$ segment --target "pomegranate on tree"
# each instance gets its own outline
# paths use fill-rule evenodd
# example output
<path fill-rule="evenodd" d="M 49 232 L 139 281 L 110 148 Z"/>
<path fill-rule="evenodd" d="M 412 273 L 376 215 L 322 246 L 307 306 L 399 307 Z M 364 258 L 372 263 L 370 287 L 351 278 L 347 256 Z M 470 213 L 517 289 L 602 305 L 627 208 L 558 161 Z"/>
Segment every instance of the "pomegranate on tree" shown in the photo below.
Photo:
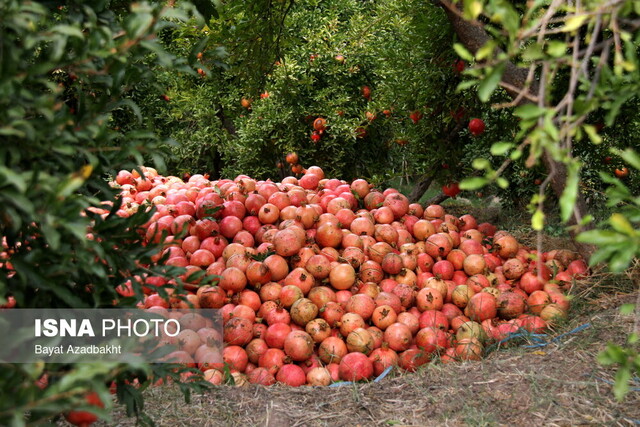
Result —
<path fill-rule="evenodd" d="M 468 127 L 472 135 L 477 136 L 485 132 L 485 124 L 483 120 L 478 118 L 473 118 L 475 119 L 470 120 Z"/>

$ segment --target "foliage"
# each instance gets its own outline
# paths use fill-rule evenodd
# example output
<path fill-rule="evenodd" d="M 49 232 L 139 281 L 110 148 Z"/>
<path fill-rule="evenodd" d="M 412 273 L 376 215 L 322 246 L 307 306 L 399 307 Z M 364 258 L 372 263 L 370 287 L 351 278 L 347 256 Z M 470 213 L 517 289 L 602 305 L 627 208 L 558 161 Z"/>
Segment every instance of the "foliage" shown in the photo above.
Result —
<path fill-rule="evenodd" d="M 637 378 L 640 373 L 640 367 L 639 334 L 636 323 L 636 329 L 628 335 L 627 341 L 624 345 L 620 345 L 609 343 L 604 351 L 598 355 L 598 360 L 603 366 L 616 365 L 617 367 L 613 389 L 615 397 L 619 401 L 623 401 L 630 389 L 630 383 L 633 377 Z M 630 304 L 621 307 L 621 314 L 626 315 L 633 314 L 635 309 L 634 304 Z"/>
<path fill-rule="evenodd" d="M 591 1 L 581 5 L 536 3 L 531 8 L 523 4 L 498 1 L 464 1 L 464 17 L 471 20 L 483 19 L 483 27 L 493 36 L 473 54 L 459 43 L 455 50 L 464 58 L 476 62 L 466 73 L 470 78 L 461 84 L 459 88 L 477 87 L 479 99 L 486 101 L 500 85 L 514 92 L 514 101 L 500 106 L 513 108 L 514 115 L 520 119 L 518 133 L 513 141 L 502 141 L 492 144 L 492 154 L 507 157 L 504 165 L 522 158 L 527 169 L 543 161 L 554 161 L 566 165 L 566 178 L 560 171 L 550 170 L 538 193 L 531 196 L 532 228 L 541 230 L 544 223 L 545 188 L 551 180 L 559 179 L 566 183 L 559 205 L 562 221 L 581 215 L 574 207 L 580 187 L 580 176 L 587 161 L 591 171 L 600 169 L 601 158 L 588 158 L 593 146 L 616 147 L 624 148 L 631 140 L 617 136 L 627 134 L 618 127 L 616 133 L 603 137 L 602 126 L 614 127 L 622 108 L 638 101 L 632 97 L 638 92 L 638 64 L 637 53 L 640 34 L 629 20 L 637 13 L 635 2 L 600 3 Z M 489 182 L 507 184 L 500 175 L 501 170 L 482 163 L 478 169 L 484 170 L 484 178 L 471 180 L 463 184 L 463 188 L 477 188 Z M 519 66 L 526 76 L 523 88 L 515 88 L 503 79 L 507 65 Z M 630 108 L 632 120 L 621 119 L 627 131 L 638 126 L 638 113 Z M 637 178 L 633 178 L 632 185 L 637 188 Z M 619 158 L 611 166 L 622 164 Z"/>
<path fill-rule="evenodd" d="M 599 248 L 590 259 L 592 266 L 606 261 L 609 270 L 616 272 L 621 272 L 630 267 L 634 260 L 640 256 L 640 197 L 633 195 L 627 186 L 617 179 L 603 173 L 601 178 L 611 186 L 606 190 L 607 200 L 607 205 L 615 211 L 598 229 L 587 231 L 578 236 L 579 241 L 592 244 Z M 639 335 L 638 322 L 636 321 L 634 330 L 630 333 L 624 345 L 609 343 L 598 359 L 603 365 L 617 365 L 617 369 L 614 388 L 614 393 L 617 399 L 622 401 L 629 390 L 629 383 L 632 377 L 640 375 L 640 355 L 638 343 Z M 614 152 L 640 172 L 640 156 L 634 151 L 630 149 L 621 152 Z M 631 304 L 621 307 L 622 314 L 633 314 L 637 307 Z M 638 273 L 633 270 L 629 273 L 632 277 Z M 637 264 L 634 269 L 638 268 Z"/>
<path fill-rule="evenodd" d="M 603 173 L 600 177 L 611 186 L 606 191 L 608 207 L 616 210 L 598 229 L 583 232 L 578 238 L 579 241 L 596 245 L 600 249 L 589 259 L 592 266 L 606 261 L 610 271 L 621 272 L 630 266 L 634 258 L 640 256 L 640 205 L 640 198 L 632 193 L 628 187 L 618 179 Z M 636 169 L 640 171 L 640 156 L 630 149 L 617 153 Z"/>
<path fill-rule="evenodd" d="M 389 183 L 393 177 L 412 177 L 436 174 L 441 184 L 458 179 L 470 170 L 468 150 L 486 148 L 487 138 L 470 136 L 466 128 L 469 118 L 487 114 L 472 92 L 459 95 L 453 93 L 461 78 L 455 68 L 455 54 L 450 46 L 451 35 L 440 9 L 431 4 L 412 0 L 375 2 L 343 1 L 256 3 L 249 9 L 244 1 L 230 2 L 218 8 L 218 15 L 206 27 L 188 26 L 177 28 L 163 39 L 171 51 L 182 52 L 204 33 L 209 40 L 193 56 L 201 55 L 199 64 L 205 75 L 165 73 L 160 80 L 168 86 L 169 103 L 159 102 L 157 93 L 146 97 L 145 105 L 154 105 L 155 127 L 182 144 L 172 148 L 175 160 L 170 166 L 180 172 L 209 172 L 211 176 L 246 174 L 260 178 L 282 177 L 292 172 L 283 160 L 287 152 L 296 151 L 303 165 L 320 165 L 330 175 L 348 179 L 365 176 L 377 183 Z M 507 138 L 513 127 L 509 114 L 491 114 L 490 130 Z M 327 120 L 326 128 L 317 142 L 312 141 L 313 122 L 318 116 Z M 409 116 L 415 111 L 423 116 L 415 124 Z M 369 100 L 362 95 L 363 85 L 372 91 Z M 241 98 L 251 101 L 250 109 L 240 105 Z M 261 20 L 260 16 L 277 17 L 271 21 Z"/>
<path fill-rule="evenodd" d="M 466 19 L 480 25 L 491 35 L 480 48 L 472 52 L 460 43 L 455 46 L 460 57 L 476 63 L 467 72 L 469 79 L 460 85 L 461 89 L 477 88 L 478 97 L 485 102 L 501 86 L 510 92 L 515 100 L 499 107 L 513 108 L 513 114 L 520 119 L 518 133 L 514 141 L 496 141 L 491 147 L 491 154 L 508 158 L 497 168 L 487 161 L 477 160 L 474 165 L 484 176 L 466 180 L 460 186 L 469 189 L 479 188 L 493 181 L 506 187 L 508 183 L 501 174 L 508 164 L 522 159 L 528 169 L 544 162 L 548 173 L 530 202 L 532 229 L 542 231 L 546 221 L 546 186 L 553 180 L 559 180 L 564 188 L 558 202 L 561 221 L 583 225 L 591 220 L 591 216 L 583 217 L 577 202 L 581 190 L 592 193 L 608 185 L 605 198 L 598 194 L 590 200 L 597 206 L 605 200 L 612 213 L 598 228 L 578 235 L 578 242 L 596 245 L 599 249 L 590 259 L 592 265 L 605 261 L 613 272 L 625 270 L 640 253 L 640 238 L 637 231 L 640 220 L 640 201 L 637 196 L 639 178 L 620 169 L 624 166 L 640 167 L 640 157 L 627 147 L 637 145 L 637 130 L 640 120 L 637 110 L 640 72 L 638 56 L 640 41 L 638 18 L 640 6 L 634 1 L 602 2 L 545 2 L 523 3 L 494 0 L 463 0 L 460 13 Z M 619 364 L 614 391 L 617 398 L 622 399 L 628 390 L 628 382 L 634 372 L 640 372 L 640 358 L 637 351 L 637 324 L 626 346 L 609 345 L 599 360 L 605 364 Z M 510 83 L 514 64 L 523 80 L 519 87 Z M 616 177 L 610 175 L 615 169 Z"/>
<path fill-rule="evenodd" d="M 139 107 L 131 98 L 132 88 L 154 86 L 156 67 L 192 72 L 186 61 L 164 51 L 155 34 L 193 16 L 189 8 L 170 8 L 145 3 L 117 4 L 110 10 L 108 1 L 67 3 L 4 1 L 0 3 L 0 136 L 0 235 L 3 245 L 0 270 L 0 297 L 5 304 L 10 295 L 20 308 L 108 307 L 118 301 L 117 286 L 131 278 L 138 297 L 142 295 L 141 282 L 135 278 L 148 273 L 176 276 L 180 271 L 153 266 L 150 257 L 159 250 L 152 245 L 144 246 L 138 230 L 148 219 L 152 212 L 142 212 L 125 219 L 116 215 L 116 190 L 108 185 L 107 178 L 123 168 L 131 168 L 151 160 L 162 168 L 161 146 L 165 143 L 146 127 Z M 153 367 L 127 364 L 57 365 L 40 363 L 4 365 L 0 372 L 0 425 L 40 423 L 81 403 L 87 390 L 96 390 L 108 407 L 100 415 L 107 415 L 111 402 L 105 384 L 137 378 L 144 388 L 154 376 L 175 375 L 169 365 Z M 117 394 L 131 414 L 140 414 L 143 408 L 139 389 L 124 387 Z M 35 382 L 44 374 L 48 375 L 50 385 L 42 390 Z M 132 117 L 125 128 L 118 125 L 122 116 Z M 94 208 L 110 208 L 107 215 L 96 214 Z M 133 305 L 135 298 L 120 300 L 120 305 Z"/>

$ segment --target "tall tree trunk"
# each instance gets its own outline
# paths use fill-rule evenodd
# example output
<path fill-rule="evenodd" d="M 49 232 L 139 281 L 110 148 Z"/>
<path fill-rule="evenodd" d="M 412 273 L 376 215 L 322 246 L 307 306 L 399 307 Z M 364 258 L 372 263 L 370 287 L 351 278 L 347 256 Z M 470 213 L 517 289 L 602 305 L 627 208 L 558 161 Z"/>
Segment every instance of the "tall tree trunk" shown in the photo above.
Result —
<path fill-rule="evenodd" d="M 233 122 L 224 112 L 223 106 L 219 103 L 218 108 L 216 115 L 220 120 L 224 129 L 232 136 L 235 137 L 236 135 L 236 130 L 235 126 Z"/>
<path fill-rule="evenodd" d="M 449 198 L 449 196 L 444 194 L 445 193 L 440 193 L 438 194 L 427 201 L 426 200 L 425 206 L 427 206 L 435 204 L 439 204 L 443 202 L 445 200 Z"/>
<path fill-rule="evenodd" d="M 492 38 L 485 30 L 482 25 L 464 20 L 455 9 L 457 6 L 446 0 L 432 0 L 443 8 L 460 42 L 470 51 L 474 53 Z M 577 219 L 586 216 L 588 209 L 584 198 L 580 191 L 574 208 L 577 215 L 572 216 L 568 222 L 569 232 L 578 251 L 584 258 L 588 258 L 595 249 L 590 245 L 586 245 L 576 242 L 575 238 L 579 232 L 577 225 Z M 515 89 L 506 89 L 510 96 L 515 99 L 521 90 L 525 88 L 526 77 L 528 73 L 527 69 L 518 67 L 513 63 L 507 62 L 501 82 L 507 83 Z M 567 169 L 564 163 L 555 160 L 547 153 L 541 157 L 547 171 L 555 170 L 555 175 L 551 182 L 551 186 L 556 196 L 560 198 L 566 186 L 567 176 Z M 534 95 L 539 95 L 539 83 L 534 78 L 529 87 L 529 92 Z M 519 102 L 520 105 L 530 102 L 526 97 L 522 97 Z"/>
<path fill-rule="evenodd" d="M 211 155 L 213 170 L 209 172 L 211 179 L 220 179 L 223 166 L 222 157 L 217 147 L 211 146 L 209 151 Z M 217 109 L 216 115 L 219 119 L 221 123 L 223 129 L 232 137 L 236 137 L 236 129 L 232 119 L 227 116 L 224 111 L 222 104 L 218 104 Z"/>
<path fill-rule="evenodd" d="M 579 232 L 594 227 L 590 226 L 586 227 L 582 225 L 582 230 L 575 227 L 578 223 L 577 218 L 583 218 L 588 212 L 588 208 L 585 199 L 578 189 L 578 197 L 575 203 L 574 211 L 578 215 L 572 215 L 568 222 L 569 227 L 569 233 L 577 250 L 583 258 L 588 259 L 595 250 L 594 245 L 584 244 L 576 241 L 576 237 Z M 568 173 L 565 163 L 555 161 L 547 152 L 542 157 L 543 163 L 548 171 L 555 170 L 555 174 L 550 183 L 552 189 L 559 199 L 565 189 Z"/>
<path fill-rule="evenodd" d="M 429 174 L 424 174 L 418 183 L 414 185 L 411 192 L 408 197 L 411 204 L 418 202 L 427 190 L 435 178 L 436 172 L 433 171 Z M 466 126 L 467 122 L 459 119 L 456 124 L 441 141 L 444 146 L 451 146 L 456 143 L 460 136 L 460 131 Z M 429 201 L 424 205 L 437 204 Z M 434 165 L 432 169 L 436 166 Z"/>
<path fill-rule="evenodd" d="M 417 203 L 425 192 L 426 192 L 433 181 L 434 177 L 433 175 L 427 175 L 422 177 L 420 181 L 414 185 L 411 192 L 408 197 L 410 203 Z"/>

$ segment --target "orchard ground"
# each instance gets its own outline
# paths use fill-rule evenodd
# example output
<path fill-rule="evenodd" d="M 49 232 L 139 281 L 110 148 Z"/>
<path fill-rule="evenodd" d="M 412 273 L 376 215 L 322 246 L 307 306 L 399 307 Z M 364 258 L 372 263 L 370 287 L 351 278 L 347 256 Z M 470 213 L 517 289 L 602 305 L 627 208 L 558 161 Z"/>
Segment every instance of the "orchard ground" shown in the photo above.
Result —
<path fill-rule="evenodd" d="M 278 385 L 267 387 L 251 385 L 243 387 L 217 386 L 208 392 L 192 396 L 191 403 L 186 404 L 177 386 L 152 387 L 145 392 L 145 410 L 158 425 L 230 426 L 235 425 L 283 426 L 398 425 L 504 425 L 517 426 L 544 425 L 637 425 L 640 421 L 640 391 L 631 391 L 622 404 L 614 400 L 611 386 L 616 370 L 604 367 L 597 362 L 597 355 L 610 342 L 622 344 L 634 326 L 635 317 L 619 315 L 620 304 L 636 302 L 640 298 L 633 278 L 626 275 L 613 275 L 596 271 L 587 279 L 576 282 L 570 293 L 574 297 L 569 319 L 550 333 L 547 341 L 588 323 L 589 327 L 576 333 L 566 335 L 544 347 L 524 348 L 529 342 L 521 340 L 494 351 L 481 361 L 449 364 L 431 363 L 412 374 L 394 371 L 380 382 L 337 387 L 308 387 L 294 388 Z M 536 237 L 526 225 L 528 219 L 495 209 L 476 209 L 461 201 L 443 203 L 451 213 L 471 213 L 481 220 L 492 220 L 513 232 L 520 242 L 532 245 Z M 572 249 L 569 239 L 545 235 L 544 247 Z M 135 425 L 135 419 L 128 418 L 119 407 L 109 425 Z"/>

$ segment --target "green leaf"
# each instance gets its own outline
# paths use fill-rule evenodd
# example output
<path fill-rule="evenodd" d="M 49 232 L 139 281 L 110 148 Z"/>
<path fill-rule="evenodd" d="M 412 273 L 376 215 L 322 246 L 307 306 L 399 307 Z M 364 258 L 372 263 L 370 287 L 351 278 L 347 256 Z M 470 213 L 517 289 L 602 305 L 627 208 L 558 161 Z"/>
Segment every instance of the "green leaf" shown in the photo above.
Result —
<path fill-rule="evenodd" d="M 592 267 L 605 262 L 609 259 L 611 255 L 616 249 L 610 246 L 606 246 L 598 250 L 592 254 L 589 260 L 589 265 Z"/>
<path fill-rule="evenodd" d="M 609 269 L 614 272 L 621 272 L 628 268 L 635 255 L 638 251 L 637 245 L 634 246 L 631 242 L 629 242 L 624 249 L 616 252 L 612 256 L 609 261 Z"/>
<path fill-rule="evenodd" d="M 142 116 L 140 108 L 135 102 L 130 99 L 123 98 L 118 101 L 108 105 L 107 108 L 110 110 L 115 110 L 124 107 L 129 107 L 134 114 L 138 122 L 142 122 Z M 141 137 L 143 136 L 139 136 L 137 132 L 132 132 L 128 135 L 132 138 Z M 151 135 L 146 133 L 145 137 L 149 137 Z"/>
<path fill-rule="evenodd" d="M 544 212 L 542 210 L 538 209 L 533 215 L 531 221 L 532 226 L 533 230 L 540 231 L 544 229 L 545 216 Z"/>
<path fill-rule="evenodd" d="M 24 178 L 14 171 L 4 166 L 0 166 L 0 182 L 5 181 L 12 185 L 19 191 L 23 193 L 26 192 L 27 187 L 27 183 L 25 182 Z"/>
<path fill-rule="evenodd" d="M 553 114 L 552 112 L 547 112 L 546 116 L 545 117 L 543 126 L 545 131 L 549 136 L 552 140 L 556 141 L 560 138 L 558 129 L 556 127 L 553 122 L 552 118 Z"/>
<path fill-rule="evenodd" d="M 567 179 L 565 188 L 559 201 L 562 221 L 567 222 L 572 214 L 578 195 L 578 189 L 580 165 L 574 161 L 573 163 L 569 164 L 567 170 Z"/>
<path fill-rule="evenodd" d="M 461 59 L 466 60 L 464 61 L 472 62 L 474 58 L 472 54 L 463 45 L 459 43 L 454 43 L 453 47 L 455 51 Z"/>
<path fill-rule="evenodd" d="M 472 165 L 473 168 L 478 170 L 482 170 L 491 168 L 491 164 L 490 163 L 487 159 L 481 158 L 477 158 L 473 160 Z"/>
<path fill-rule="evenodd" d="M 496 180 L 497 185 L 501 188 L 504 189 L 508 188 L 509 184 L 509 183 L 506 178 L 502 177 L 498 177 Z"/>
<path fill-rule="evenodd" d="M 81 39 L 84 39 L 84 35 L 80 29 L 76 27 L 69 25 L 56 25 L 50 30 L 53 32 Z"/>
<path fill-rule="evenodd" d="M 483 3 L 477 0 L 464 0 L 463 11 L 463 15 L 466 19 L 470 20 L 474 20 L 478 18 L 478 16 L 482 13 L 483 9 Z"/>
<path fill-rule="evenodd" d="M 218 19 L 219 15 L 217 8 L 218 2 L 213 0 L 192 0 L 193 5 L 195 6 L 197 10 L 204 18 L 205 22 L 209 22 L 212 17 Z"/>
<path fill-rule="evenodd" d="M 505 64 L 499 64 L 493 68 L 489 74 L 481 81 L 478 87 L 478 93 L 479 99 L 483 102 L 487 102 L 494 91 L 497 87 L 500 82 L 505 68 Z"/>
<path fill-rule="evenodd" d="M 551 56 L 555 58 L 558 58 L 562 56 L 566 53 L 567 47 L 566 43 L 558 41 L 550 41 L 547 46 L 547 53 Z"/>
<path fill-rule="evenodd" d="M 633 91 L 623 92 L 616 96 L 613 100 L 608 112 L 605 117 L 605 124 L 608 126 L 612 126 L 615 120 L 618 115 L 623 104 L 625 104 L 628 100 L 634 96 Z"/>
<path fill-rule="evenodd" d="M 482 47 L 477 50 L 475 57 L 477 61 L 480 61 L 485 59 L 489 57 L 494 51 L 496 47 L 496 43 L 492 40 L 488 40 Z"/>
<path fill-rule="evenodd" d="M 623 151 L 619 150 L 612 150 L 630 165 L 636 169 L 640 170 L 640 157 L 632 148 L 628 148 Z"/>
<path fill-rule="evenodd" d="M 609 219 L 609 223 L 610 223 L 614 230 L 627 235 L 632 236 L 636 234 L 634 228 L 624 215 L 620 213 L 613 213 Z"/>
<path fill-rule="evenodd" d="M 483 177 L 473 177 L 471 178 L 466 178 L 460 182 L 459 186 L 461 190 L 475 190 L 480 188 L 484 186 L 488 183 L 487 179 Z"/>
<path fill-rule="evenodd" d="M 588 214 L 584 216 L 583 217 L 579 225 L 584 226 L 585 226 L 593 222 L 594 218 L 593 215 L 589 214 Z"/>
<path fill-rule="evenodd" d="M 615 383 L 613 387 L 614 395 L 619 402 L 623 401 L 625 397 L 629 390 L 629 381 L 631 378 L 631 372 L 629 366 L 621 366 L 616 373 L 615 378 Z"/>
<path fill-rule="evenodd" d="M 599 144 L 602 142 L 602 138 L 597 132 L 595 126 L 591 125 L 584 125 L 583 128 L 589 137 L 590 140 L 595 144 Z"/>
<path fill-rule="evenodd" d="M 130 14 L 127 20 L 126 25 L 130 38 L 136 39 L 147 33 L 150 29 L 153 23 L 153 15 L 142 10 L 136 13 Z"/>
<path fill-rule="evenodd" d="M 611 230 L 590 230 L 581 233 L 576 237 L 576 241 L 583 243 L 593 244 L 599 246 L 604 246 L 612 244 L 619 242 L 621 238 L 620 234 L 615 232 Z"/>
<path fill-rule="evenodd" d="M 20 138 L 25 138 L 26 134 L 26 133 L 15 128 L 11 127 L 0 127 L 0 135 L 7 136 L 16 136 Z"/>
<path fill-rule="evenodd" d="M 500 23 L 508 32 L 512 38 L 521 26 L 520 15 L 509 2 L 501 1 L 491 3 L 494 8 L 494 12 L 490 18 L 492 22 Z"/>
<path fill-rule="evenodd" d="M 623 315 L 630 315 L 634 314 L 635 310 L 635 305 L 633 304 L 622 304 L 620 308 L 620 314 Z"/>
<path fill-rule="evenodd" d="M 457 88 L 456 86 L 456 91 L 458 92 L 466 90 L 478 84 L 478 81 L 474 79 L 470 79 L 472 80 L 465 80 L 458 84 Z"/>
<path fill-rule="evenodd" d="M 493 144 L 492 145 L 490 151 L 491 154 L 495 156 L 501 156 L 506 154 L 514 145 L 513 143 L 507 142 L 497 142 Z"/>
<path fill-rule="evenodd" d="M 523 60 L 528 61 L 533 61 L 538 60 L 543 58 L 544 56 L 542 48 L 538 43 L 533 43 L 528 46 L 525 49 L 522 53 Z"/>
<path fill-rule="evenodd" d="M 620 346 L 613 344 L 608 344 L 604 351 L 598 354 L 598 362 L 603 365 L 607 366 L 616 363 L 623 363 L 626 357 L 624 350 Z"/>
<path fill-rule="evenodd" d="M 192 64 L 197 59 L 197 55 L 205 50 L 206 47 L 210 39 L 208 36 L 204 37 L 195 44 L 192 48 L 189 55 L 190 61 Z"/>
<path fill-rule="evenodd" d="M 572 32 L 576 30 L 582 26 L 585 22 L 589 16 L 586 14 L 579 15 L 573 15 L 566 19 L 565 25 L 562 29 L 563 32 Z"/>
<path fill-rule="evenodd" d="M 42 231 L 45 238 L 50 246 L 52 250 L 58 250 L 60 247 L 60 241 L 61 237 L 59 232 L 51 225 L 46 223 L 42 223 L 40 227 Z"/>
<path fill-rule="evenodd" d="M 514 110 L 514 115 L 524 120 L 535 119 L 545 114 L 547 110 L 536 105 L 532 104 L 525 104 L 518 107 Z"/>

